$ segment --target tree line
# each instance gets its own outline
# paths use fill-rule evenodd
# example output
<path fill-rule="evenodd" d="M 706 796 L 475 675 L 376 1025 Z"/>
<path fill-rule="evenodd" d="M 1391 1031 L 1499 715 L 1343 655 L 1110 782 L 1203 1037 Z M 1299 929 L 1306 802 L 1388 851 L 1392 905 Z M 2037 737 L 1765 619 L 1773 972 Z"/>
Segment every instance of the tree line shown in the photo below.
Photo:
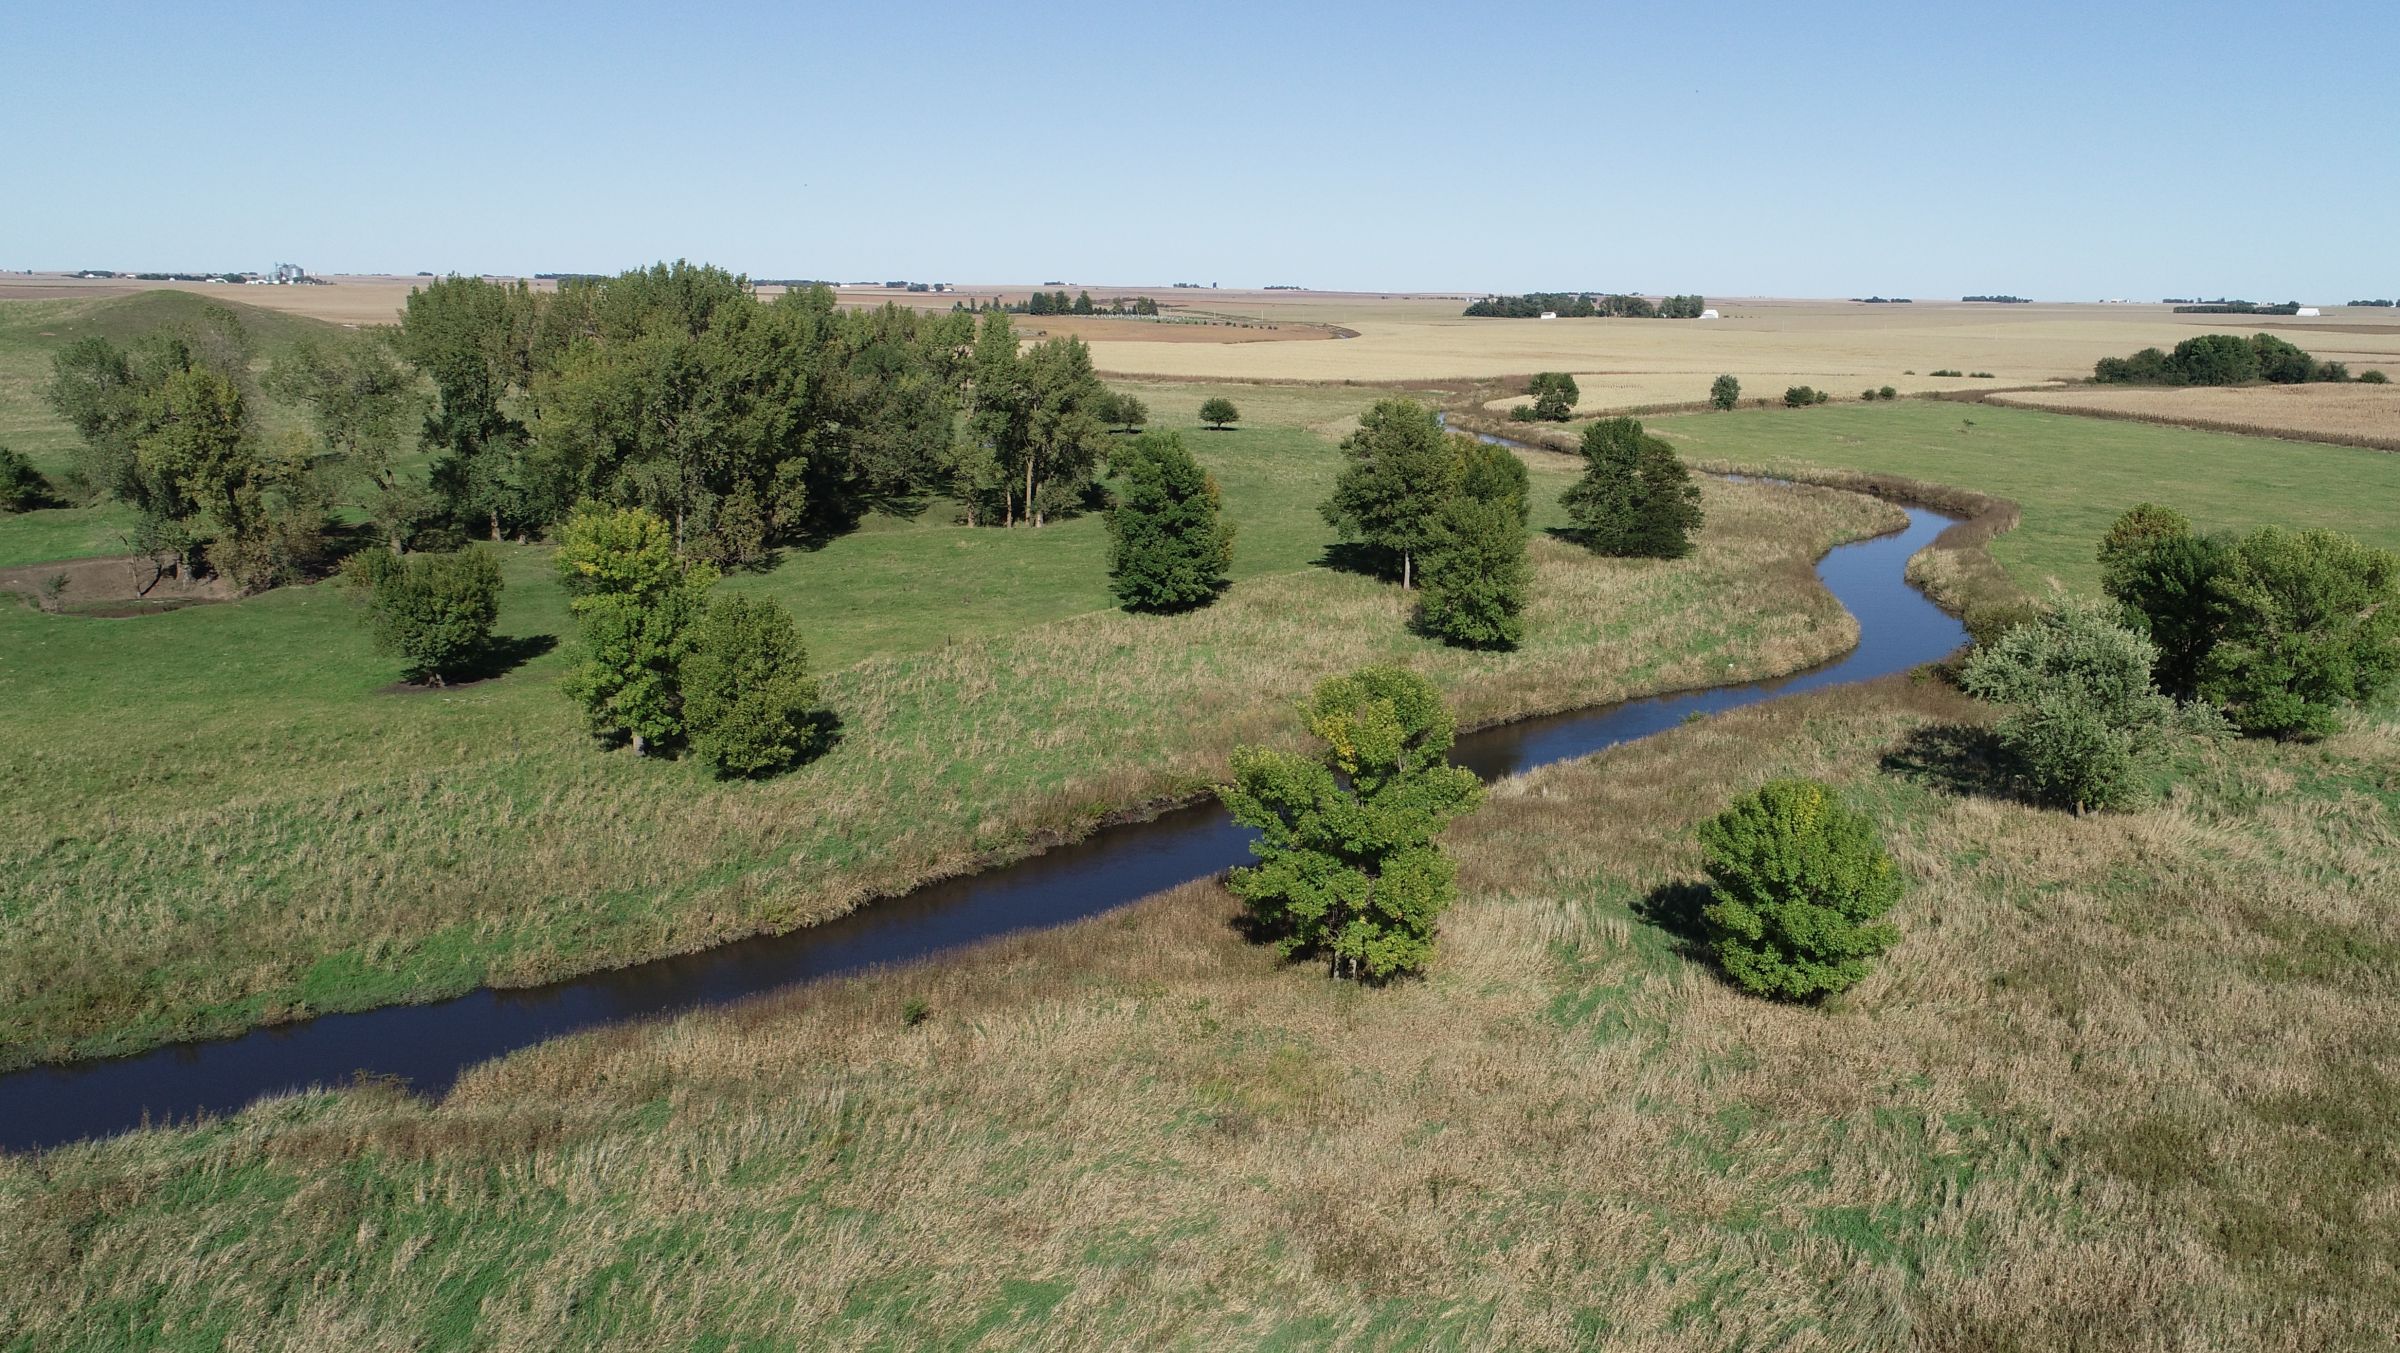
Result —
<path fill-rule="evenodd" d="M 1565 318 L 1621 317 L 1626 318 L 1698 318 L 1706 307 L 1705 298 L 1697 294 L 1668 296 L 1656 303 L 1640 295 L 1577 292 L 1573 293 L 1531 293 L 1520 295 L 1490 295 L 1469 304 L 1462 313 L 1467 317 L 1538 318 L 1547 312 Z"/>
<path fill-rule="evenodd" d="M 2345 363 L 2318 360 L 2305 350 L 2272 334 L 2258 333 L 2246 337 L 2229 334 L 2204 334 L 2178 342 L 2170 352 L 2148 347 L 2127 357 L 2102 358 L 2095 366 L 2093 380 L 2098 383 L 2185 386 L 2219 386 L 2249 384 L 2261 381 L 2282 384 L 2349 381 L 2351 376 Z"/>

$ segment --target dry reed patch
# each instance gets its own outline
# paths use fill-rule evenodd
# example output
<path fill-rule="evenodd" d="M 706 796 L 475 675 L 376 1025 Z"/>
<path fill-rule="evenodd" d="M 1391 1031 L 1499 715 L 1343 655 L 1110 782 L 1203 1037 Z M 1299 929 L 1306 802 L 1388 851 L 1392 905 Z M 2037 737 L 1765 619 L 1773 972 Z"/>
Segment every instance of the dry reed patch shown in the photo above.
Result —
<path fill-rule="evenodd" d="M 2214 431 L 2400 451 L 2400 387 L 2350 383 L 2210 388 L 2085 388 L 1994 394 L 1991 402 L 2054 412 L 2162 423 Z"/>
<path fill-rule="evenodd" d="M 2382 1346 L 2395 1293 L 2390 1070 L 2395 1064 L 2392 793 L 2400 740 L 2379 723 L 2311 749 L 2242 745 L 2197 760 L 2175 797 L 2139 815 L 2078 820 L 1948 788 L 1959 767 L 1926 758 L 1917 735 L 1982 717 L 1939 685 L 1895 681 L 1742 711 L 1508 783 L 1455 833 L 1467 890 L 1427 980 L 1358 991 L 1242 942 L 1220 889 L 1197 884 L 1079 926 L 683 1020 L 570 1038 L 482 1068 L 437 1108 L 370 1091 L 283 1100 L 203 1132 L 153 1133 L 0 1165 L 0 1316 L 44 1347 L 103 1346 L 130 1312 L 174 1332 L 231 1325 L 268 1347 L 307 1345 L 356 1309 L 421 1342 L 637 1347 L 702 1340 L 1068 1348 L 1422 1342 L 1450 1347 L 2360 1349 Z M 1766 776 L 1825 774 L 1878 816 L 1912 878 L 1901 948 L 1856 996 L 1819 1011 L 1768 1005 L 1732 993 L 1647 916 L 1653 898 L 1692 879 L 1692 824 Z M 934 1011 L 919 1027 L 899 1018 L 911 996 Z"/>

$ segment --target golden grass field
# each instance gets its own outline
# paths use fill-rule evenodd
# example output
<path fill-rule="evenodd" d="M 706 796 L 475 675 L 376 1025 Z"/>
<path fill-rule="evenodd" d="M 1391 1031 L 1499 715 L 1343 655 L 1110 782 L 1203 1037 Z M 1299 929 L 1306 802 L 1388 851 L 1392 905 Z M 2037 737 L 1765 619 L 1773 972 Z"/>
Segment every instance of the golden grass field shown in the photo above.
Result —
<path fill-rule="evenodd" d="M 2096 387 L 2053 391 L 2000 393 L 1992 396 L 1993 402 L 2057 412 L 2132 419 L 2227 432 L 2338 443 L 2400 452 L 2400 385 L 2364 385 L 2354 383 L 2238 387 L 2170 388 Z M 2400 375 L 2400 360 L 2389 374 Z"/>
<path fill-rule="evenodd" d="M 1159 299 L 1168 321 L 1214 319 L 1217 325 L 1087 318 L 1025 318 L 1025 329 L 1085 337 L 1103 373 L 1192 379 L 1383 383 L 1522 375 L 1541 370 L 1570 370 L 1582 389 L 1581 412 L 1698 403 L 1720 372 L 1740 377 L 1747 398 L 1773 398 L 1795 383 L 1827 389 L 1842 400 L 1887 383 L 1906 393 L 2033 386 L 2088 377 L 2095 361 L 2209 332 L 2273 331 L 2324 359 L 2400 371 L 2400 327 L 2387 311 L 2332 308 L 2318 321 L 2175 314 L 2162 305 L 2066 304 L 1990 305 L 1924 300 L 1905 305 L 1864 305 L 1836 300 L 1710 299 L 1725 318 L 1709 321 L 1465 319 L 1459 312 L 1473 293 L 1391 294 L 1200 290 L 1067 282 L 1066 291 L 1090 290 L 1096 298 L 1145 295 Z M 350 324 L 390 322 L 417 278 L 340 277 L 324 288 L 134 283 L 0 274 L 0 300 L 169 285 Z M 914 294 L 873 287 L 843 287 L 844 304 L 898 303 L 946 310 L 957 298 L 1024 296 L 1026 286 L 961 285 L 954 294 Z M 1932 377 L 1941 369 L 1992 373 L 1992 379 Z M 1317 342 L 1273 341 L 1325 337 L 1338 328 L 1358 336 Z"/>

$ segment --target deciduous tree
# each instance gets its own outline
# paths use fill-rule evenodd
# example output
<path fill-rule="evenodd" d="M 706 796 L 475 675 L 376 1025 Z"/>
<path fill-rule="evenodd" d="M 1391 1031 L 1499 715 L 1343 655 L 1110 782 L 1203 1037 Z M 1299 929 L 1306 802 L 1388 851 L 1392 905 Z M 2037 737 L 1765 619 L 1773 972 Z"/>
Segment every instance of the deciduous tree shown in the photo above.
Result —
<path fill-rule="evenodd" d="M 1678 558 L 1690 551 L 1690 536 L 1703 521 L 1699 490 L 1667 442 L 1645 432 L 1639 422 L 1628 417 L 1597 420 L 1585 430 L 1581 451 L 1587 465 L 1584 475 L 1564 492 L 1561 500 L 1584 544 L 1600 553 L 1628 557 Z"/>
<path fill-rule="evenodd" d="M 1420 968 L 1431 955 L 1439 916 L 1454 896 L 1455 867 L 1435 841 L 1441 829 L 1480 800 L 1482 789 L 1472 773 L 1446 761 L 1456 727 L 1437 690 L 1424 678 L 1398 667 L 1372 667 L 1321 683 L 1303 714 L 1323 748 L 1315 757 L 1249 747 L 1234 756 L 1234 781 L 1219 790 L 1235 820 L 1262 832 L 1252 849 L 1260 864 L 1232 871 L 1228 886 L 1247 903 L 1259 928 L 1288 956 L 1322 955 L 1334 975 L 1378 980 Z"/>
<path fill-rule="evenodd" d="M 1332 496 L 1320 507 L 1323 517 L 1346 541 L 1363 544 L 1397 566 L 1404 587 L 1413 587 L 1415 562 L 1429 540 L 1438 513 L 1456 491 L 1461 461 L 1434 411 L 1406 398 L 1380 400 L 1361 416 L 1360 426 L 1340 446 L 1349 463 L 1339 476 Z"/>
<path fill-rule="evenodd" d="M 400 658 L 405 681 L 438 685 L 466 671 L 488 651 L 503 582 L 497 563 L 485 549 L 403 558 L 381 547 L 362 551 L 345 566 L 345 575 L 365 591 L 369 622 L 379 648 Z"/>
<path fill-rule="evenodd" d="M 2244 732 L 2287 738 L 2315 738 L 2336 731 L 2342 706 L 2376 697 L 2400 675 L 2400 557 L 2331 531 L 2263 527 L 2233 543 L 2212 583 L 2218 626 L 2216 641 L 2199 667 L 2200 696 L 2218 706 Z"/>
<path fill-rule="evenodd" d="M 781 606 L 764 598 L 735 593 L 713 597 L 694 626 L 691 646 L 680 673 L 687 738 L 693 751 L 724 775 L 757 776 L 788 768 L 807 753 L 819 734 L 814 712 L 818 688 L 807 676 L 805 649 L 794 620 Z"/>
<path fill-rule="evenodd" d="M 1206 604 L 1226 588 L 1235 528 L 1223 518 L 1218 486 L 1195 462 L 1177 434 L 1147 433 L 1111 459 L 1118 486 L 1109 518 L 1111 590 L 1128 610 L 1173 611 Z"/>

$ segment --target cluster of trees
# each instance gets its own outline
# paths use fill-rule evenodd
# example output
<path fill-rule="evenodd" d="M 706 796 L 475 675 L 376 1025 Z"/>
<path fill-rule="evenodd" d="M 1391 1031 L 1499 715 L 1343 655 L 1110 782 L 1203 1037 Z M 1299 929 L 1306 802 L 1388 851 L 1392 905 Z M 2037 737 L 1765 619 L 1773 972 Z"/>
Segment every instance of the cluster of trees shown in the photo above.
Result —
<path fill-rule="evenodd" d="M 284 440 L 267 443 L 255 422 L 260 393 L 252 374 L 252 341 L 230 310 L 210 306 L 199 323 L 161 332 L 125 348 L 99 335 L 78 340 L 55 355 L 48 399 L 84 442 L 68 487 L 83 500 L 111 498 L 129 505 L 137 515 L 133 546 L 154 556 L 169 557 L 181 578 L 208 567 L 247 588 L 265 587 L 303 575 L 323 561 L 330 501 L 315 470 L 313 449 Z"/>
<path fill-rule="evenodd" d="M 1596 552 L 1617 557 L 1678 558 L 1690 552 L 1690 537 L 1703 524 L 1700 491 L 1667 441 L 1646 432 L 1638 420 L 1622 417 L 1598 420 L 1585 429 L 1580 450 L 1586 465 L 1583 475 L 1561 495 L 1578 540 Z"/>
<path fill-rule="evenodd" d="M 1898 393 L 1895 386 L 1886 385 L 1881 387 L 1862 390 L 1860 397 L 1863 403 L 1881 400 L 1886 401 L 1896 399 Z"/>
<path fill-rule="evenodd" d="M 1704 297 L 1697 295 L 1676 295 L 1655 303 L 1640 295 L 1581 293 L 1531 293 L 1520 295 L 1491 295 L 1471 303 L 1461 312 L 1468 317 L 1538 318 L 1546 312 L 1564 318 L 1618 317 L 1639 318 L 1697 318 L 1706 307 Z"/>
<path fill-rule="evenodd" d="M 2198 533 L 2187 519 L 2170 509 L 2144 503 L 2122 517 L 2100 547 L 2104 589 L 2123 607 L 2125 619 L 2157 647 L 2154 678 L 2165 693 L 2211 705 L 2246 734 L 2312 739 L 2334 731 L 2344 707 L 2377 698 L 2400 676 L 2400 556 L 2329 530 L 2263 527 L 2238 537 Z"/>
<path fill-rule="evenodd" d="M 1970 295 L 1962 297 L 1962 301 L 1970 303 L 2023 304 L 2030 303 L 2027 298 L 2004 294 L 1990 294 L 1988 295 Z"/>
<path fill-rule="evenodd" d="M 1786 407 L 1803 407 L 1828 403 L 1831 399 L 1830 392 L 1816 389 L 1807 385 L 1800 385 L 1787 388 L 1783 396 L 1783 402 Z"/>
<path fill-rule="evenodd" d="M 1024 302 L 1003 302 L 996 298 L 971 306 L 964 302 L 954 303 L 953 312 L 1026 314 L 1031 316 L 1074 315 L 1156 316 L 1159 312 L 1158 303 L 1150 297 L 1114 298 L 1104 310 L 1084 290 L 1070 302 L 1063 290 L 1045 292 L 1036 290 Z"/>
<path fill-rule="evenodd" d="M 2174 313 L 2229 314 L 2282 316 L 2295 315 L 2302 308 L 2296 300 L 2278 304 L 2263 304 L 2242 300 L 2220 300 L 2210 302 L 2191 302 L 2175 305 Z"/>
<path fill-rule="evenodd" d="M 1320 514 L 1380 574 L 1397 576 L 1404 588 L 1426 587 L 1417 615 L 1421 629 L 1446 641 L 1474 647 L 1505 647 L 1518 642 L 1531 575 L 1525 557 L 1531 483 L 1522 463 L 1509 450 L 1445 430 L 1436 412 L 1412 400 L 1396 398 L 1377 401 L 1340 447 L 1348 461 Z"/>
<path fill-rule="evenodd" d="M 2125 358 L 2102 358 L 2094 367 L 2094 381 L 2102 383 L 2196 386 L 2240 385 L 2261 381 L 2284 384 L 2345 381 L 2351 378 L 2345 363 L 2322 362 L 2294 344 L 2270 334 L 2260 333 L 2246 337 L 2229 334 L 2199 335 L 2178 343 L 2170 353 L 2149 347 Z"/>
<path fill-rule="evenodd" d="M 1531 377 L 1526 391 L 1532 403 L 1513 407 L 1509 415 L 1515 421 L 1544 421 L 1563 422 L 1569 420 L 1580 397 L 1579 387 L 1571 374 L 1563 372 L 1542 372 Z"/>
<path fill-rule="evenodd" d="M 1419 630 L 1456 646 L 1505 649 L 1519 643 L 1532 576 L 1525 547 L 1530 516 L 1530 477 L 1510 450 L 1445 430 L 1437 413 L 1406 398 L 1375 403 L 1341 447 L 1349 461 L 1320 512 L 1372 570 L 1423 591 L 1415 616 Z M 1673 559 L 1686 553 L 1702 519 L 1699 490 L 1669 445 L 1629 418 L 1598 420 L 1583 432 L 1584 474 L 1560 496 L 1578 540 L 1599 554 Z"/>
<path fill-rule="evenodd" d="M 586 503 L 562 525 L 557 563 L 579 629 L 576 662 L 564 685 L 597 736 L 629 743 L 637 754 L 681 744 L 726 775 L 760 775 L 790 766 L 820 745 L 824 728 L 814 709 L 818 692 L 806 672 L 805 649 L 791 616 L 771 600 L 743 594 L 713 594 L 718 573 L 709 563 L 678 556 L 668 522 L 644 509 Z"/>
<path fill-rule="evenodd" d="M 1080 341 L 1066 337 L 1022 349 L 1006 315 L 840 310 L 825 287 L 790 292 L 762 305 L 747 280 L 720 269 L 675 262 L 599 280 L 566 280 L 552 294 L 476 278 L 441 278 L 411 292 L 399 327 L 304 341 L 276 360 L 262 389 L 305 410 L 314 437 L 270 444 L 257 429 L 251 342 L 229 312 L 122 347 L 104 338 L 83 339 L 57 355 L 49 398 L 85 440 L 74 488 L 135 507 L 142 549 L 172 554 L 184 573 L 207 565 L 250 587 L 292 580 L 322 563 L 328 510 L 353 505 L 393 553 L 548 532 L 582 501 L 647 509 L 669 523 L 676 553 L 731 568 L 760 562 L 777 545 L 845 531 L 869 510 L 915 512 L 935 493 L 956 495 L 977 523 L 1035 525 L 1085 504 L 1107 425 L 1139 426 L 1147 411 L 1104 390 Z M 404 469 L 420 446 L 432 454 L 430 475 Z"/>
<path fill-rule="evenodd" d="M 2049 609 L 1977 648 L 1962 673 L 1967 690 L 2010 708 L 1997 731 L 2023 785 L 2035 796 L 2081 811 L 2132 806 L 2148 798 L 2179 735 L 2220 736 L 2231 731 L 2282 738 L 2316 738 L 2335 730 L 2345 707 L 2377 698 L 2400 677 L 2400 557 L 2329 531 L 2266 527 L 2239 537 L 2198 534 L 2179 512 L 2144 503 L 2120 517 L 2099 547 L 2104 589 L 2115 605 L 2069 603 Z"/>

